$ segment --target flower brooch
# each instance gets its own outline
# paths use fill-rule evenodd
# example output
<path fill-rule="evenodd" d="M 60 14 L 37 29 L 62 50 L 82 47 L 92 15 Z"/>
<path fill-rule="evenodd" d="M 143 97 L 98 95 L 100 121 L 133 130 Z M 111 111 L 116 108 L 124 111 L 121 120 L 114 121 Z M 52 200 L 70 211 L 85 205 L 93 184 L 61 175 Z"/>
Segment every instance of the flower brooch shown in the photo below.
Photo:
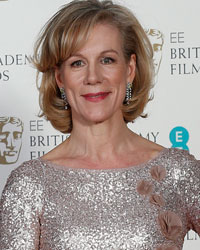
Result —
<path fill-rule="evenodd" d="M 165 212 L 161 212 L 158 216 L 158 223 L 160 227 L 162 233 L 167 239 L 172 240 L 176 240 L 182 229 L 182 223 L 178 215 L 171 211 L 163 211 Z M 140 195 L 148 196 L 149 198 L 149 202 L 154 205 L 159 207 L 163 207 L 165 204 L 165 202 L 163 198 L 160 194 L 153 193 L 154 189 L 154 187 L 152 183 L 148 181 L 144 180 L 141 180 L 137 185 L 137 190 Z M 151 176 L 154 180 L 159 182 L 163 180 L 166 176 L 166 169 L 162 166 L 153 166 L 150 170 L 150 174 Z M 178 250 L 177 246 L 173 246 L 161 245 L 163 246 L 159 246 L 156 250 Z"/>

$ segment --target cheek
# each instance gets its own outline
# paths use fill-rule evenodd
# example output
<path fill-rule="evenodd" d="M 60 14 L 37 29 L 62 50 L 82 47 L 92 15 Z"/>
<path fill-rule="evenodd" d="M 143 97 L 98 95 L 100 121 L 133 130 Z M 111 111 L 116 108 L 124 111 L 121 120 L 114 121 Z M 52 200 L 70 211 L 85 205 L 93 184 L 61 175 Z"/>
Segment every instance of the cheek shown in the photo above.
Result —
<path fill-rule="evenodd" d="M 16 147 L 20 147 L 22 142 L 21 140 L 15 140 L 15 145 Z"/>
<path fill-rule="evenodd" d="M 6 144 L 1 142 L 0 145 L 0 152 L 4 152 L 6 148 Z"/>
<path fill-rule="evenodd" d="M 120 94 L 119 93 L 120 97 L 120 103 L 124 103 L 123 102 L 125 98 L 126 92 L 126 85 L 125 84 L 121 84 L 120 91 L 119 90 Z"/>
<path fill-rule="evenodd" d="M 65 77 L 64 82 L 65 89 L 67 100 L 72 108 L 78 101 L 80 96 L 81 90 L 82 89 L 80 89 L 82 85 L 80 80 L 76 77 L 69 75 L 71 76 Z"/>
<path fill-rule="evenodd" d="M 126 75 L 124 71 L 120 71 L 122 72 L 119 71 L 118 73 L 115 74 L 114 80 L 115 88 L 116 86 L 118 90 L 124 94 L 125 92 L 127 82 Z"/>
<path fill-rule="evenodd" d="M 126 69 L 123 67 L 119 67 L 115 69 L 107 69 L 104 73 L 105 78 L 107 78 L 109 82 L 110 80 L 112 83 L 113 84 L 118 85 L 127 83 L 126 82 L 126 80 L 127 76 L 126 78 L 127 73 Z"/>
<path fill-rule="evenodd" d="M 80 72 L 68 73 L 66 72 L 63 76 L 63 83 L 65 87 L 66 91 L 68 89 L 73 90 L 77 88 L 83 81 L 83 78 L 84 74 Z"/>

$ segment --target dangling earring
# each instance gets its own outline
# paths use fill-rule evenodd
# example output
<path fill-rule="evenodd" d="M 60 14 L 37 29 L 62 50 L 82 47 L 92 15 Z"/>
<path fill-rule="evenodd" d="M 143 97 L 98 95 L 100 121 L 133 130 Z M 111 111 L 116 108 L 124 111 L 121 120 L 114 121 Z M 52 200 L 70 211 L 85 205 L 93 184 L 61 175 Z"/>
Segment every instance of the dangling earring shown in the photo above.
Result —
<path fill-rule="evenodd" d="M 64 108 L 65 109 L 67 110 L 68 108 L 68 104 L 65 92 L 64 88 L 60 88 L 61 97 L 64 102 L 65 105 Z"/>
<path fill-rule="evenodd" d="M 132 83 L 128 82 L 126 87 L 126 91 L 125 102 L 128 106 L 129 102 L 129 101 L 132 97 Z"/>

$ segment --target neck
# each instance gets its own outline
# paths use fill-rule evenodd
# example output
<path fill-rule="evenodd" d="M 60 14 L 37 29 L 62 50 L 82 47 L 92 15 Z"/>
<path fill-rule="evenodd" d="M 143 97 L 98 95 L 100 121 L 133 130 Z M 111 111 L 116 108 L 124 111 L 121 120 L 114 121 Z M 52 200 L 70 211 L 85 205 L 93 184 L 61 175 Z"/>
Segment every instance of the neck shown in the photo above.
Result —
<path fill-rule="evenodd" d="M 73 157 L 87 158 L 95 162 L 101 162 L 107 159 L 114 159 L 116 155 L 124 154 L 124 150 L 131 146 L 133 138 L 134 133 L 129 130 L 123 119 L 122 113 L 117 113 L 111 118 L 103 122 L 89 125 L 83 125 L 79 122 L 73 121 L 73 130 L 70 137 L 66 142 L 66 146 L 68 154 Z"/>

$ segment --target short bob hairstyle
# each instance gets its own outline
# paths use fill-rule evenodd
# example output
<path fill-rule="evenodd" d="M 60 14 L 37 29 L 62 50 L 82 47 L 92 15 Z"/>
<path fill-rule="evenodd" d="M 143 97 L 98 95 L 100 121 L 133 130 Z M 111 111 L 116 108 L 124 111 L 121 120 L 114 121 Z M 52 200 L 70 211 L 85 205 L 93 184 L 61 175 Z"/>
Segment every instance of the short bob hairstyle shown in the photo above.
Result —
<path fill-rule="evenodd" d="M 60 91 L 55 80 L 55 68 L 60 67 L 62 63 L 85 44 L 93 27 L 97 24 L 102 23 L 114 25 L 120 32 L 122 40 L 122 48 L 126 62 L 128 62 L 132 54 L 136 54 L 136 74 L 133 82 L 132 97 L 128 104 L 122 104 L 122 110 L 125 123 L 133 121 L 139 116 L 146 117 L 143 113 L 144 108 L 149 99 L 149 92 L 151 88 L 154 71 L 153 68 L 153 50 L 148 38 L 144 30 L 134 15 L 126 7 L 115 4 L 109 0 L 74 0 L 68 4 L 64 5 L 46 24 L 43 28 L 37 41 L 36 42 L 34 51 L 33 62 L 38 71 L 37 78 L 37 82 L 39 79 L 39 73 L 42 72 L 41 82 L 38 86 L 40 93 L 40 106 L 42 111 L 41 115 L 46 117 L 56 129 L 64 133 L 70 133 L 73 127 L 71 111 L 71 108 L 65 109 L 65 104 L 61 97 Z"/>

